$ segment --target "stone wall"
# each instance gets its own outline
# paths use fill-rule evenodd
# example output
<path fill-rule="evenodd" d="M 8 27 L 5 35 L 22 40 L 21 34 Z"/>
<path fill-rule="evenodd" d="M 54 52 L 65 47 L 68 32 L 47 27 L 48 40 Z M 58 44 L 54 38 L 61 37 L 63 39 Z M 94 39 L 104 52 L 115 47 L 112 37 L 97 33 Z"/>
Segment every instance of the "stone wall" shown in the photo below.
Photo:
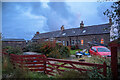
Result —
<path fill-rule="evenodd" d="M 23 48 L 26 47 L 26 41 L 2 41 L 2 46 L 3 48 L 7 46 L 15 47 L 19 47 Z"/>
<path fill-rule="evenodd" d="M 69 46 L 72 45 L 70 46 L 79 45 L 77 46 L 81 49 L 89 48 L 90 46 L 89 47 L 88 42 L 91 42 L 96 41 L 97 43 L 101 43 L 101 39 L 105 40 L 104 41 L 104 44 L 108 44 L 110 41 L 110 34 L 101 34 L 97 35 L 89 35 L 75 36 L 71 37 L 73 36 L 69 37 L 65 36 L 67 37 L 58 37 L 53 40 L 55 40 L 60 42 L 60 40 L 62 44 L 63 42 L 63 45 L 68 46 Z M 37 42 L 39 44 L 43 43 L 45 41 L 50 41 L 50 39 L 40 39 L 38 40 L 33 40 L 33 42 Z M 81 40 L 83 40 L 83 45 L 81 44 Z"/>

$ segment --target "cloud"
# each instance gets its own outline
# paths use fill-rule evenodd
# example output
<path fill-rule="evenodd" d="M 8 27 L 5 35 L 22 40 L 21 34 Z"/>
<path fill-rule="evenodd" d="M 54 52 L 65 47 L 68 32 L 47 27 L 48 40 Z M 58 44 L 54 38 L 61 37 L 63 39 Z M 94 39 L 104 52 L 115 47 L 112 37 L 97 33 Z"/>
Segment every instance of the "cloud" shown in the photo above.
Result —
<path fill-rule="evenodd" d="M 19 38 L 32 39 L 32 36 L 34 36 L 35 32 L 38 31 L 41 33 L 53 31 L 60 30 L 60 27 L 63 25 L 65 25 L 65 29 L 77 27 L 79 26 L 80 20 L 85 20 L 85 24 L 92 24 L 89 22 L 92 22 L 98 24 L 100 20 L 99 16 L 102 18 L 103 15 L 101 15 L 102 11 L 104 10 L 102 6 L 101 8 L 102 5 L 96 6 L 96 3 L 88 3 L 87 2 L 88 6 L 83 3 L 72 3 L 69 5 L 68 3 L 64 2 L 3 2 L 2 7 L 2 31 L 5 37 L 15 37 Z M 78 4 L 77 6 L 75 5 Z M 97 6 L 97 8 L 95 7 Z"/>
<path fill-rule="evenodd" d="M 59 2 L 55 3 L 56 2 L 49 2 L 48 4 L 51 9 L 56 12 L 56 14 L 61 16 L 62 18 L 69 19 L 71 16 L 72 18 L 72 15 L 70 11 L 70 6 L 66 5 L 66 3 L 62 2 L 57 3 Z"/>
<path fill-rule="evenodd" d="M 44 16 L 31 14 L 31 11 L 34 6 L 34 3 L 33 6 L 31 3 L 27 4 L 29 3 L 3 3 L 3 5 L 2 9 L 3 7 L 2 11 L 3 9 L 2 14 L 3 12 L 2 21 L 2 32 L 5 38 L 6 37 L 21 38 L 30 39 L 32 38 L 31 35 L 33 36 L 35 33 L 35 32 L 40 30 L 44 32 L 44 26 L 46 18 Z M 31 8 L 31 4 L 32 6 Z"/>
<path fill-rule="evenodd" d="M 114 3 L 112 2 L 103 2 L 105 3 L 102 2 L 100 3 L 99 4 L 97 8 L 97 14 L 103 21 L 108 22 L 108 17 L 107 19 L 106 15 L 103 14 L 103 12 L 104 12 L 108 9 L 110 9 L 112 4 Z"/>

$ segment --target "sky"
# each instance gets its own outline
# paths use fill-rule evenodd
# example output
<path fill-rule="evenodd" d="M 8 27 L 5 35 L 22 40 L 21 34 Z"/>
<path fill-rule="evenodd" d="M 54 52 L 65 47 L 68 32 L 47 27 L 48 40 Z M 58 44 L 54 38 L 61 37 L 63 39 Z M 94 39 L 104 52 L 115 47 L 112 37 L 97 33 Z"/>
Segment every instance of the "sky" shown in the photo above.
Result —
<path fill-rule="evenodd" d="M 41 33 L 49 32 L 59 30 L 62 25 L 64 25 L 65 29 L 73 28 L 77 28 L 80 26 L 80 22 L 83 21 L 85 26 L 96 25 L 108 23 L 109 20 L 103 13 L 105 10 L 110 8 L 110 6 L 114 3 L 110 2 L 2 2 L 2 32 L 3 38 L 22 38 L 28 40 L 32 39 L 32 38 L 38 30 Z"/>

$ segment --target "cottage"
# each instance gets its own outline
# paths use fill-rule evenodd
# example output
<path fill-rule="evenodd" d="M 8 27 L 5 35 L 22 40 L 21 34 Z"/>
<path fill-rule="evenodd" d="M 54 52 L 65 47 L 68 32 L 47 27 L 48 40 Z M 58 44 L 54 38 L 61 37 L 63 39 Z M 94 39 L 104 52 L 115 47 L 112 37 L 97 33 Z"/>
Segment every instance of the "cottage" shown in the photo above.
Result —
<path fill-rule="evenodd" d="M 36 32 L 36 33 L 32 39 L 32 42 L 35 42 L 39 44 L 45 41 L 51 41 L 56 40 L 57 42 L 61 42 L 63 45 L 68 46 L 73 46 L 77 45 L 80 49 L 86 48 L 90 48 L 89 47 L 88 43 L 93 42 L 104 44 L 108 44 L 110 41 L 110 32 L 108 28 L 111 26 L 111 19 L 109 19 L 109 23 L 105 24 L 96 25 L 88 26 L 84 26 L 83 20 L 82 22 L 81 20 L 80 27 L 76 28 L 66 29 L 65 28 L 62 24 L 61 30 L 44 33 L 42 33 Z"/>
<path fill-rule="evenodd" d="M 26 47 L 26 40 L 22 39 L 2 39 L 2 46 L 3 48 L 7 46 L 15 47 L 19 47 L 23 48 Z"/>

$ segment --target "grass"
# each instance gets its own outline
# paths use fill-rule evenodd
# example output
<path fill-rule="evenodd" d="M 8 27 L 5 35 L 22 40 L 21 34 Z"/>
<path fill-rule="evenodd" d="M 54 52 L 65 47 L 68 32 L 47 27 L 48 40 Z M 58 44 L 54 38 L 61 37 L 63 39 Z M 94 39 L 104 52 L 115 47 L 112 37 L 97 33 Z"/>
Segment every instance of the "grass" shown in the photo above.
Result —
<path fill-rule="evenodd" d="M 106 78 L 111 79 L 111 68 L 107 68 L 107 77 L 105 77 L 99 73 L 98 72 L 98 71 L 102 72 L 104 70 L 102 69 L 98 69 L 95 67 L 89 66 L 77 65 L 73 65 L 76 66 L 78 68 L 86 69 L 91 70 L 93 70 L 92 72 L 88 72 L 89 76 L 92 78 L 100 78 L 101 79 L 105 78 L 108 79 Z M 98 56 L 92 55 L 94 56 L 89 57 L 85 56 L 83 56 L 83 59 L 85 59 L 85 62 L 90 63 L 92 63 L 103 64 L 105 60 L 106 63 L 108 67 L 109 65 L 110 67 L 110 62 L 111 62 L 110 58 L 104 59 L 106 58 L 101 58 Z M 59 69 L 70 71 L 68 70 L 73 70 L 71 69 L 70 69 L 59 67 Z M 67 64 L 64 66 L 69 66 L 69 67 L 72 65 Z M 56 63 L 59 65 L 64 64 L 62 63 Z M 76 60 L 78 60 L 77 57 Z M 95 69 L 96 70 L 94 70 L 94 69 Z M 68 74 L 69 74 L 69 73 L 68 72 Z"/>
<path fill-rule="evenodd" d="M 91 63 L 103 64 L 104 60 L 107 64 L 107 65 L 111 65 L 110 64 L 111 59 L 110 58 L 104 59 L 106 58 L 102 58 L 98 56 L 92 55 L 91 57 L 83 56 L 83 57 L 85 60 L 85 62 L 90 63 Z"/>
<path fill-rule="evenodd" d="M 63 80 L 63 78 L 72 80 L 76 79 L 74 80 L 86 80 L 90 77 L 86 74 L 88 73 L 83 73 L 73 70 L 68 70 L 70 71 L 66 71 L 59 75 L 56 75 L 56 78 L 60 78 L 58 79 Z"/>
<path fill-rule="evenodd" d="M 82 51 L 82 49 L 77 49 L 75 50 L 70 50 L 71 55 L 75 55 L 76 51 Z"/>

